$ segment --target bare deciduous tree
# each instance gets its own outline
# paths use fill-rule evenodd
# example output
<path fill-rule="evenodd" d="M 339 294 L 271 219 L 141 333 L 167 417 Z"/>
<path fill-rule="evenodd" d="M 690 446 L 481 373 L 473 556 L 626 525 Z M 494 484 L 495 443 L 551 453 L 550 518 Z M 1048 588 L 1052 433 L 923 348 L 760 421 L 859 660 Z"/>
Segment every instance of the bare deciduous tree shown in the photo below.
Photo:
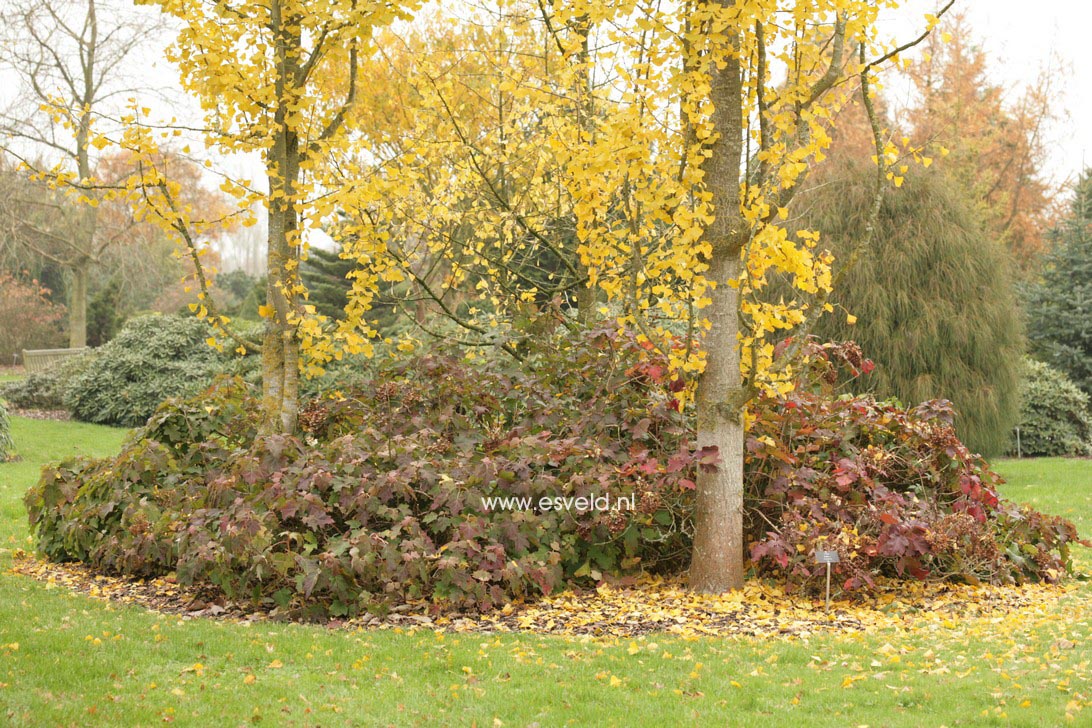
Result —
<path fill-rule="evenodd" d="M 112 0 L 9 0 L 0 14 L 0 37 L 5 51 L 0 61 L 19 81 L 19 94 L 0 115 L 0 128 L 3 132 L 2 150 L 34 169 L 41 164 L 60 167 L 78 183 L 93 178 L 96 131 L 107 123 L 107 113 L 116 112 L 120 102 L 135 92 L 125 81 L 133 75 L 128 67 L 148 38 L 154 37 L 161 20 Z M 99 229 L 99 217 L 95 205 L 66 206 L 57 197 L 31 200 L 7 199 L 9 214 L 18 218 L 25 234 L 15 238 L 41 256 L 58 264 L 69 272 L 69 344 L 75 348 L 86 345 L 88 283 L 92 269 L 117 236 Z M 44 204 L 51 207 L 51 214 L 41 215 L 36 208 Z M 92 199 L 95 193 L 89 189 L 85 194 Z"/>

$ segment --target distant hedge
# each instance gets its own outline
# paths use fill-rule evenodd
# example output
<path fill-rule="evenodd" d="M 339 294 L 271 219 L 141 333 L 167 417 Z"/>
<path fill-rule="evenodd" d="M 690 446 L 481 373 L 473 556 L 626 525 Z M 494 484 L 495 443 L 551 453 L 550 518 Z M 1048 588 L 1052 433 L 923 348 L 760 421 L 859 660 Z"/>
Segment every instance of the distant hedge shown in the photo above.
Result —
<path fill-rule="evenodd" d="M 239 357 L 231 349 L 220 354 L 205 342 L 214 333 L 208 325 L 188 315 L 149 314 L 130 319 L 117 337 L 104 346 L 62 360 L 19 381 L 0 384 L 0 393 L 10 405 L 23 409 L 66 410 L 77 420 L 117 426 L 134 426 L 143 424 L 158 405 L 169 397 L 189 395 L 207 386 L 220 374 L 237 375 L 253 383 L 260 382 L 260 359 L 256 356 Z M 302 388 L 306 394 L 355 374 L 360 365 L 356 360 L 333 367 L 323 378 L 303 381 Z M 236 333 L 253 342 L 261 339 L 263 323 L 236 319 L 233 325 Z"/>
<path fill-rule="evenodd" d="M 13 406 L 24 409 L 55 410 L 68 409 L 65 397 L 69 384 L 95 361 L 97 354 L 93 349 L 85 353 L 65 358 L 43 370 L 30 374 L 21 380 L 0 385 L 0 393 Z"/>
<path fill-rule="evenodd" d="M 1019 453 L 1025 456 L 1083 456 L 1092 453 L 1092 414 L 1089 410 L 1089 397 L 1062 372 L 1046 364 L 1029 358 L 1024 360 L 1021 387 L 1021 416 L 1019 426 Z M 1015 431 L 1010 453 L 1017 454 Z"/>

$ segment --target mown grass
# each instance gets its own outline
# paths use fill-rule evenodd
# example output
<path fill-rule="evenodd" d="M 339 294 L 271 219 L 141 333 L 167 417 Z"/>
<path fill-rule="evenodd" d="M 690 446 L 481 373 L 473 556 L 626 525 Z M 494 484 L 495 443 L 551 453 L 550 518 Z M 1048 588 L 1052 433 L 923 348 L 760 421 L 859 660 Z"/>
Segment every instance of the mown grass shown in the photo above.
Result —
<path fill-rule="evenodd" d="M 790 640 L 700 639 L 660 636 L 629 640 L 587 640 L 527 635 L 473 635 L 352 631 L 269 623 L 237 624 L 159 615 L 136 607 L 101 602 L 10 573 L 11 548 L 28 545 L 21 496 L 42 463 L 71 453 L 106 454 L 118 449 L 123 431 L 68 423 L 36 422 L 14 418 L 14 433 L 23 462 L 0 466 L 0 536 L 7 546 L 0 559 L 0 723 L 15 725 L 146 725 L 168 721 L 184 725 L 674 725 L 771 725 L 843 726 L 1036 725 L 1088 724 L 1092 715 L 1091 615 L 1076 619 L 1065 604 L 1089 596 L 1088 584 L 1060 602 L 1015 615 L 854 635 L 822 635 Z M 1068 515 L 1092 531 L 1092 461 L 1038 460 L 998 464 L 1009 480 L 1007 495 Z"/>
<path fill-rule="evenodd" d="M 15 381 L 18 381 L 26 377 L 26 371 L 24 367 L 20 366 L 0 366 L 0 383 Z"/>
<path fill-rule="evenodd" d="M 1092 538 L 1092 460 L 1084 459 L 1041 458 L 998 460 L 993 467 L 1007 479 L 1002 492 L 1010 499 L 1031 505 L 1041 511 L 1064 516 L 1074 522 L 1082 536 Z"/>

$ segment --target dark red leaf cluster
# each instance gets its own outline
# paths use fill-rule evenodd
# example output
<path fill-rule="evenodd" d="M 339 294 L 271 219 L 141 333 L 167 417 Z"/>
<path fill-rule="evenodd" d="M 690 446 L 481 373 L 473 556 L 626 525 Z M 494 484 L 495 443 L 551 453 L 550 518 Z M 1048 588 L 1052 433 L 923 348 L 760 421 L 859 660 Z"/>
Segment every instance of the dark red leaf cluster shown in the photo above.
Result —
<path fill-rule="evenodd" d="M 759 573 L 802 587 L 817 586 L 826 568 L 813 562 L 816 549 L 839 551 L 841 562 L 836 569 L 846 590 L 873 586 L 877 576 L 956 579 L 970 582 L 1017 583 L 1029 580 L 1054 582 L 1070 568 L 1069 546 L 1079 539 L 1072 523 L 1000 500 L 997 490 L 1001 480 L 982 458 L 968 451 L 953 431 L 951 403 L 936 400 L 910 408 L 861 396 L 834 396 L 824 385 L 839 378 L 830 376 L 837 365 L 863 372 L 866 367 L 857 350 L 842 351 L 828 344 L 822 350 L 812 382 L 783 398 L 763 398 L 753 404 L 754 422 L 746 442 L 747 508 L 750 555 Z"/>

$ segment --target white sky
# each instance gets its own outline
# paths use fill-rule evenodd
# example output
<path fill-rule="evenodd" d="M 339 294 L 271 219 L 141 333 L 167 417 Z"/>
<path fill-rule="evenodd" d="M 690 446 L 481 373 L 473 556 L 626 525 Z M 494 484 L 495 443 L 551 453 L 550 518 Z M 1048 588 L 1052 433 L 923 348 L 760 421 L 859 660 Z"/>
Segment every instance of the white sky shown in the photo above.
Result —
<path fill-rule="evenodd" d="M 957 0 L 955 8 L 967 14 L 974 34 L 988 54 L 994 81 L 1010 89 L 1015 98 L 1026 85 L 1035 83 L 1042 69 L 1050 68 L 1057 77 L 1058 105 L 1062 118 L 1048 133 L 1046 141 L 1049 157 L 1045 177 L 1057 184 L 1074 179 L 1087 163 L 1092 165 L 1092 44 L 1088 30 L 1092 25 L 1092 0 Z M 923 27 L 923 15 L 943 5 L 944 0 L 907 0 L 899 12 L 886 23 L 886 32 L 901 39 L 910 38 Z M 132 64 L 143 70 L 137 84 L 147 87 L 177 86 L 177 76 L 173 69 L 162 59 L 149 59 L 146 63 Z M 179 100 L 174 112 L 183 117 L 194 114 L 197 105 L 191 100 Z M 0 101 L 14 91 L 7 78 L 0 77 Z M 244 170 L 231 168 L 252 165 L 241 161 L 227 164 L 228 172 Z M 171 115 L 161 102 L 150 104 L 165 116 Z M 245 176 L 254 176 L 255 170 L 247 170 Z"/>
<path fill-rule="evenodd" d="M 1049 69 L 1055 77 L 1061 119 L 1048 133 L 1046 144 L 1049 156 L 1045 177 L 1056 183 L 1074 180 L 1086 164 L 1092 165 L 1092 38 L 1088 32 L 1092 22 L 1092 0 L 958 0 L 952 11 L 963 11 L 973 32 L 990 59 L 989 68 L 994 81 L 1011 90 L 1014 96 L 1024 87 L 1037 81 L 1041 70 Z M 944 4 L 935 0 L 910 0 L 904 10 L 917 27 L 917 18 Z"/>
<path fill-rule="evenodd" d="M 1047 134 L 1048 160 L 1044 177 L 1058 185 L 1074 180 L 1086 165 L 1092 165 L 1092 33 L 1092 0 L 958 0 L 952 10 L 966 13 L 973 33 L 989 56 L 989 69 L 995 82 L 1009 89 L 1013 97 L 1017 97 L 1025 86 L 1036 83 L 1042 70 L 1049 69 L 1055 77 L 1060 120 Z M 923 15 L 942 6 L 945 0 L 908 0 L 890 24 L 891 33 L 900 38 L 911 37 L 923 27 Z M 165 62 L 160 62 L 155 75 L 163 77 Z"/>

